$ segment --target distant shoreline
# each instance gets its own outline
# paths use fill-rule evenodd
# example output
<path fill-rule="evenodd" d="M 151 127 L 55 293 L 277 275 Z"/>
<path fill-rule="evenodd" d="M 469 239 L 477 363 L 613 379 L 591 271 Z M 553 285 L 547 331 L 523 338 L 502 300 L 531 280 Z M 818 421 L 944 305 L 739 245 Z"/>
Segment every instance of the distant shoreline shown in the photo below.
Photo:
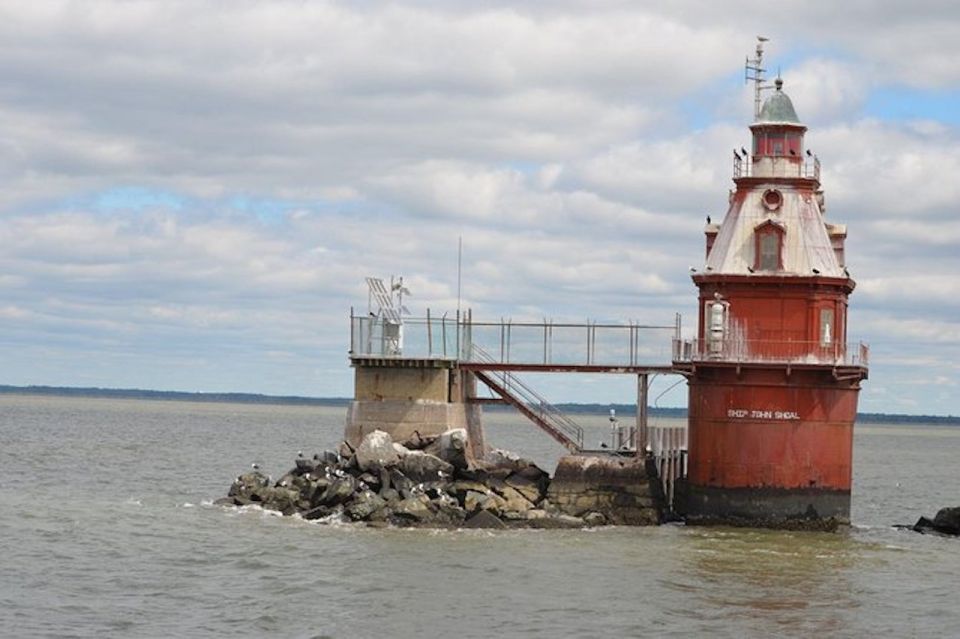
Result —
<path fill-rule="evenodd" d="M 252 393 L 217 393 L 84 387 L 23 386 L 0 385 L 0 394 L 36 395 L 44 396 L 200 402 L 345 407 L 351 403 L 352 398 L 332 397 L 276 396 Z M 857 423 L 960 425 L 960 416 L 888 414 L 882 413 L 857 413 Z M 613 408 L 620 417 L 635 416 L 635 406 L 631 404 L 557 403 L 556 407 L 565 412 L 576 414 L 606 414 Z M 688 409 L 676 407 L 649 407 L 649 415 L 660 417 L 685 418 Z M 510 407 L 488 406 L 484 410 L 495 411 L 514 410 Z"/>

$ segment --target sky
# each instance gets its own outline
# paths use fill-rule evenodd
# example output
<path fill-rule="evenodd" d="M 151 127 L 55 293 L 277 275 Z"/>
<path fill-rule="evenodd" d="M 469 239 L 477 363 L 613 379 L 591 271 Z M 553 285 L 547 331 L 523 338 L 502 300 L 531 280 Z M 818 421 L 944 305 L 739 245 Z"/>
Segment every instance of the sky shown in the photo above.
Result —
<path fill-rule="evenodd" d="M 680 312 L 686 334 L 695 329 L 696 293 L 688 268 L 703 262 L 703 218 L 722 219 L 732 182 L 731 149 L 748 146 L 753 94 L 743 79 L 743 61 L 764 34 L 768 69 L 780 73 L 822 166 L 827 220 L 848 224 L 847 264 L 858 285 L 850 300 L 849 338 L 871 344 L 871 370 L 860 397 L 860 411 L 960 415 L 960 7 L 951 2 L 625 2 L 616 0 L 499 2 L 257 1 L 0 1 L 0 383 L 350 397 L 353 377 L 348 360 L 350 307 L 367 310 L 366 276 L 402 275 L 412 294 L 405 302 L 415 316 L 456 310 L 458 238 L 463 238 L 462 303 L 478 320 L 633 321 L 670 325 Z M 635 381 L 623 376 L 536 377 L 537 388 L 553 401 L 634 402 Z M 660 407 L 685 404 L 683 380 L 656 379 L 653 396 Z"/>

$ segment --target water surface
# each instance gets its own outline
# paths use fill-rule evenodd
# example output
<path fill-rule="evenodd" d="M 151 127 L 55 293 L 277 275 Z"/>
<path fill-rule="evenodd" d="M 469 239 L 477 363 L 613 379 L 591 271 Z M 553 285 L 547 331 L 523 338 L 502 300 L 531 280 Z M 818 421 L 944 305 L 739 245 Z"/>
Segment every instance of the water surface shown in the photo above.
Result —
<path fill-rule="evenodd" d="M 276 476 L 289 468 L 297 450 L 313 451 L 334 445 L 342 433 L 344 410 L 332 408 L 13 396 L 0 396 L 0 634 L 19 637 L 425 637 L 770 636 L 952 635 L 960 624 L 955 585 L 960 566 L 960 540 L 923 536 L 889 527 L 958 503 L 960 428 L 871 425 L 856 428 L 853 528 L 844 534 L 806 533 L 672 526 L 571 531 L 447 531 L 375 530 L 346 525 L 326 526 L 248 509 L 226 509 L 210 505 L 253 460 Z M 549 468 L 562 450 L 514 414 L 487 415 L 488 441 L 523 453 Z M 597 441 L 608 436 L 604 415 L 584 419 Z"/>

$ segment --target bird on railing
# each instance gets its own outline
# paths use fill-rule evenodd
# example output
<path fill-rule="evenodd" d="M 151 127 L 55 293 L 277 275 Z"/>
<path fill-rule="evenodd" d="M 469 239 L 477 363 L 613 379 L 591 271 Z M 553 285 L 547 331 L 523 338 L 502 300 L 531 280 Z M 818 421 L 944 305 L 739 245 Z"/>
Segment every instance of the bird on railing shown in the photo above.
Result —
<path fill-rule="evenodd" d="M 749 155 L 748 154 L 744 147 L 741 147 L 741 152 L 745 158 Z"/>
<path fill-rule="evenodd" d="M 806 151 L 806 155 L 809 157 L 813 157 L 813 155 L 810 149 L 807 149 Z"/>

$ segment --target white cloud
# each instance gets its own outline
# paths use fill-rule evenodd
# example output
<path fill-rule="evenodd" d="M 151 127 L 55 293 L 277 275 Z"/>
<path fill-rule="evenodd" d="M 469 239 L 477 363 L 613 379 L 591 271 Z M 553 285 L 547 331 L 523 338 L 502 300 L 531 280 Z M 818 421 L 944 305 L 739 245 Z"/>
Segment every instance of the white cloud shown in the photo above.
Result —
<path fill-rule="evenodd" d="M 880 362 L 867 386 L 893 387 L 897 350 L 909 346 L 908 370 L 946 364 L 959 337 L 955 323 L 960 231 L 956 222 L 960 137 L 955 125 L 935 121 L 893 122 L 863 117 L 873 91 L 906 85 L 955 91 L 960 83 L 958 12 L 942 3 L 803 5 L 781 34 L 783 5 L 676 3 L 649 8 L 627 1 L 495 3 L 186 2 L 0 2 L 0 195 L 0 354 L 18 376 L 1 382 L 121 385 L 347 395 L 346 312 L 365 303 L 364 275 L 405 274 L 415 309 L 439 313 L 456 307 L 457 237 L 464 237 L 463 298 L 482 317 L 671 321 L 679 309 L 692 324 L 696 296 L 686 266 L 702 261 L 704 215 L 722 218 L 731 184 L 731 150 L 749 143 L 750 97 L 737 78 L 755 33 L 769 34 L 768 68 L 785 59 L 786 86 L 822 161 L 829 219 L 849 223 L 848 260 L 860 284 L 852 299 L 851 328 L 873 343 Z M 935 399 L 937 411 L 960 413 L 950 399 Z M 866 393 L 880 410 L 887 395 Z"/>

